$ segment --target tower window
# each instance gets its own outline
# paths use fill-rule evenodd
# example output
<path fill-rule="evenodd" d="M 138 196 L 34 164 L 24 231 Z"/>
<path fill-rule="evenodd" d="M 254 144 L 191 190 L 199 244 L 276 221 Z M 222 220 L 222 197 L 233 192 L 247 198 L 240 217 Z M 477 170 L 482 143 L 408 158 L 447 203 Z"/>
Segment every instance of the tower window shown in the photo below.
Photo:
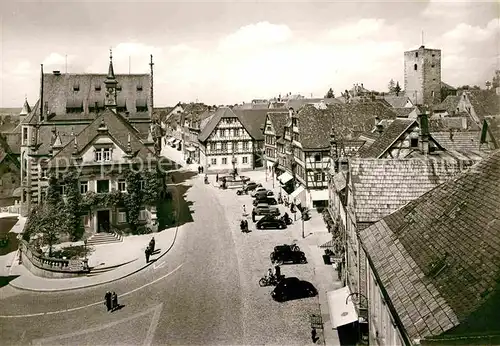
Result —
<path fill-rule="evenodd" d="M 117 91 L 121 91 L 122 90 L 122 86 L 121 85 L 117 85 L 116 88 Z"/>
<path fill-rule="evenodd" d="M 79 89 L 79 84 L 74 84 L 73 87 L 73 91 L 79 91 L 80 87 Z"/>
<path fill-rule="evenodd" d="M 101 86 L 99 85 L 95 85 L 95 91 L 100 91 L 101 90 Z"/>
<path fill-rule="evenodd" d="M 436 66 L 433 64 L 430 66 L 433 68 Z"/>
<path fill-rule="evenodd" d="M 417 64 L 414 64 L 414 70 L 417 71 L 418 67 L 417 68 Z"/>
<path fill-rule="evenodd" d="M 435 57 L 435 54 L 432 54 L 432 57 Z"/>
<path fill-rule="evenodd" d="M 415 55 L 416 58 L 418 58 L 418 52 L 416 52 Z"/>
<path fill-rule="evenodd" d="M 142 91 L 143 89 L 142 85 L 137 85 L 137 91 Z"/>

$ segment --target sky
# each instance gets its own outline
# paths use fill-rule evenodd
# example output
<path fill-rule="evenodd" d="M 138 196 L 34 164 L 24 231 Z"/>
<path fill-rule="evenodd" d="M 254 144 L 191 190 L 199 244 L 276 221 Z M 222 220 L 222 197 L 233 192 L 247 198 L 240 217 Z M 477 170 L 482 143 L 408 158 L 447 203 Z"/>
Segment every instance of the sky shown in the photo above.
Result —
<path fill-rule="evenodd" d="M 467 84 L 484 86 L 500 66 L 500 3 L 472 1 L 360 1 L 356 2 L 324 1 L 229 1 L 137 2 L 117 1 L 101 3 L 86 1 L 44 2 L 21 2 L 2 0 L 0 4 L 0 107 L 21 107 L 26 96 L 32 106 L 39 97 L 40 64 L 44 64 L 46 74 L 54 70 L 71 73 L 107 73 L 110 47 L 112 48 L 115 73 L 148 73 L 150 53 L 154 60 L 154 98 L 156 107 L 173 105 L 180 101 L 185 102 L 197 101 L 209 104 L 234 104 L 291 93 L 322 98 L 330 87 L 336 95 L 358 82 L 372 90 L 386 91 L 390 79 L 404 83 L 404 51 L 418 48 L 423 43 L 427 48 L 442 49 L 442 80 L 454 86 Z"/>

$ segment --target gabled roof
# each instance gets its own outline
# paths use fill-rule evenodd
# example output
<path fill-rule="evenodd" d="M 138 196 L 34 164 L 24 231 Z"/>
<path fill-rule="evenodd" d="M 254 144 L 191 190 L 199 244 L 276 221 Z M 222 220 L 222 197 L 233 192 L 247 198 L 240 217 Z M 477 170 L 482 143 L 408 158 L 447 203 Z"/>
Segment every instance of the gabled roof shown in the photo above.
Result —
<path fill-rule="evenodd" d="M 6 143 L 7 143 L 10 150 L 10 153 L 16 155 L 20 155 L 21 151 L 21 132 L 13 132 L 9 133 L 4 133 L 0 134 L 5 138 Z"/>
<path fill-rule="evenodd" d="M 488 130 L 493 137 L 493 141 L 498 145 L 500 145 L 500 116 L 496 117 L 493 117 L 485 119 L 487 123 Z"/>
<path fill-rule="evenodd" d="M 31 109 L 26 98 L 25 99 L 25 100 L 21 111 L 19 115 L 24 116 L 28 115 L 30 113 Z"/>
<path fill-rule="evenodd" d="M 215 129 L 222 118 L 237 118 L 237 116 L 230 108 L 224 107 L 220 107 L 214 114 L 201 130 L 200 134 L 199 134 L 198 138 L 200 142 L 205 142 Z"/>
<path fill-rule="evenodd" d="M 500 313 L 498 295 L 500 291 L 500 174 L 500 151 L 497 151 L 464 173 L 435 188 L 377 223 L 361 231 L 359 235 L 370 262 L 378 277 L 379 284 L 388 304 L 394 308 L 410 340 L 428 338 L 434 336 L 463 337 L 462 344 L 467 344 L 466 336 L 476 338 L 480 335 L 498 335 L 500 331 Z"/>
<path fill-rule="evenodd" d="M 447 113 L 451 115 L 452 114 L 456 113 L 458 105 L 460 101 L 461 95 L 448 95 L 441 103 L 432 107 L 434 111 L 447 111 Z"/>
<path fill-rule="evenodd" d="M 471 104 L 479 118 L 482 119 L 488 116 L 493 116 L 500 115 L 500 95 L 497 95 L 494 90 L 470 90 L 466 92 L 468 94 Z"/>
<path fill-rule="evenodd" d="M 402 108 L 406 105 L 409 100 L 409 98 L 408 97 L 403 95 L 399 96 L 393 95 L 384 95 L 383 98 L 386 102 L 390 104 L 393 108 Z"/>
<path fill-rule="evenodd" d="M 264 109 L 240 110 L 234 109 L 233 111 L 238 117 L 240 121 L 245 128 L 253 139 L 257 141 L 261 141 L 265 139 L 264 138 L 263 129 L 267 115 L 270 109 Z"/>
<path fill-rule="evenodd" d="M 375 222 L 400 208 L 433 188 L 457 175 L 465 163 L 451 158 L 438 160 L 431 158 L 390 159 L 355 158 L 350 161 L 351 167 L 351 181 L 353 188 L 353 194 L 357 222 Z"/>
<path fill-rule="evenodd" d="M 393 108 L 393 110 L 397 115 L 398 117 L 403 118 L 408 118 L 408 117 L 410 114 L 411 113 L 417 109 L 414 107 L 402 107 L 400 108 Z"/>
<path fill-rule="evenodd" d="M 477 131 L 481 128 L 473 121 L 469 115 L 465 116 L 443 117 L 437 117 L 429 119 L 429 131 L 432 132 L 448 131 L 448 130 L 452 129 L 456 131 Z M 465 122 L 466 128 L 463 127 Z"/>
<path fill-rule="evenodd" d="M 284 131 L 288 118 L 288 112 L 269 112 L 268 115 L 274 129 L 276 137 L 279 138 L 283 136 L 284 135 Z"/>
<path fill-rule="evenodd" d="M 91 143 L 99 134 L 98 130 L 102 122 L 106 125 L 109 135 L 117 145 L 123 148 L 127 148 L 128 142 L 128 136 L 130 133 L 131 145 L 133 156 L 147 159 L 149 154 L 152 158 L 155 154 L 147 147 L 144 144 L 140 137 L 138 132 L 133 130 L 127 125 L 127 121 L 119 114 L 116 114 L 108 109 L 99 114 L 97 118 L 90 124 L 85 126 L 85 128 L 76 134 L 77 151 L 79 153 Z M 65 144 L 64 137 L 60 136 L 64 146 L 51 160 L 56 160 L 59 158 L 63 158 L 71 159 L 74 150 L 74 139 L 70 135 Z M 55 142 L 55 135 L 52 140 Z"/>
<path fill-rule="evenodd" d="M 469 153 L 480 156 L 485 156 L 491 151 L 488 146 L 480 143 L 481 135 L 481 131 L 469 131 L 465 132 L 448 131 L 444 132 L 432 132 L 431 135 L 433 139 L 447 151 L 453 151 L 462 152 L 465 154 Z"/>
<path fill-rule="evenodd" d="M 293 99 L 287 100 L 284 106 L 284 108 L 288 109 L 291 108 L 295 110 L 296 112 L 300 110 L 299 109 L 305 105 L 310 105 L 314 104 L 323 103 L 326 105 L 335 104 L 340 104 L 344 103 L 340 100 L 335 98 L 304 98 L 302 99 Z"/>
<path fill-rule="evenodd" d="M 378 158 L 384 154 L 392 145 L 395 142 L 413 125 L 418 126 L 417 120 L 411 119 L 394 119 L 390 124 L 378 138 L 368 147 L 363 146 L 359 151 L 359 156 L 363 158 Z"/>

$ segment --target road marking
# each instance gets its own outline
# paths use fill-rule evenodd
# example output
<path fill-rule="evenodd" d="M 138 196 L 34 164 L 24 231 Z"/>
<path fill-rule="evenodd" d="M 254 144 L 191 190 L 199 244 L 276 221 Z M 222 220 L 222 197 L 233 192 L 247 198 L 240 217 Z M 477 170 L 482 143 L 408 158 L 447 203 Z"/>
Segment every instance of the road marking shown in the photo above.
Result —
<path fill-rule="evenodd" d="M 123 323 L 130 321 L 149 314 L 154 311 L 154 313 L 151 324 L 146 337 L 146 341 L 150 342 L 146 345 L 150 345 L 152 340 L 152 335 L 150 338 L 150 334 L 153 335 L 159 321 L 159 319 L 163 306 L 163 302 L 161 304 L 142 312 L 123 319 L 100 326 L 66 334 L 51 337 L 36 339 L 32 341 L 32 345 L 40 346 L 47 343 L 52 343 L 57 340 L 69 338 L 91 333 L 100 331 L 114 326 Z M 150 331 L 153 326 L 154 328 L 153 332 Z"/>
<path fill-rule="evenodd" d="M 155 270 L 163 267 L 166 263 L 165 261 L 161 262 L 157 267 L 156 262 L 153 264 L 153 269 L 155 269 Z"/>
<path fill-rule="evenodd" d="M 160 319 L 162 308 L 163 303 L 161 304 L 155 308 L 155 311 L 148 330 L 146 337 L 144 341 L 143 346 L 149 346 L 151 345 L 153 340 L 154 334 L 156 330 Z"/>
<path fill-rule="evenodd" d="M 98 301 L 100 302 L 93 303 L 86 305 L 78 307 L 63 310 L 46 312 L 32 314 L 16 315 L 0 315 L 0 318 L 23 318 L 41 316 L 57 314 L 62 313 L 75 311 L 98 305 L 102 305 L 104 301 Z M 130 291 L 120 295 L 119 297 L 123 297 L 133 293 L 144 288 L 153 284 L 169 276 L 175 272 L 180 269 L 183 264 L 181 264 L 170 272 L 157 279 L 153 281 L 143 285 Z"/>

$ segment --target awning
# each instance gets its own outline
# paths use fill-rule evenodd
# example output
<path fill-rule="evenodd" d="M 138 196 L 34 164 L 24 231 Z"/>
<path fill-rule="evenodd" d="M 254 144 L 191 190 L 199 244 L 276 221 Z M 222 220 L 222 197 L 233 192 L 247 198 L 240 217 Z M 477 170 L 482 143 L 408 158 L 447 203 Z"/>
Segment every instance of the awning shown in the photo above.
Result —
<path fill-rule="evenodd" d="M 332 328 L 337 328 L 356 321 L 358 320 L 358 316 L 353 303 L 351 299 L 347 299 L 350 293 L 350 290 L 348 286 L 333 291 L 327 292 L 327 296 L 329 307 L 330 316 L 332 323 Z"/>
<path fill-rule="evenodd" d="M 306 190 L 304 188 L 301 184 L 296 190 L 291 193 L 289 197 L 292 199 L 296 198 L 298 196 Z"/>
<path fill-rule="evenodd" d="M 325 201 L 329 200 L 329 193 L 328 189 L 325 189 L 321 190 L 312 190 L 310 191 L 311 195 L 311 199 L 314 201 Z"/>
<path fill-rule="evenodd" d="M 194 152 L 196 150 L 193 146 L 189 146 L 185 148 L 187 149 L 185 150 L 192 152 Z"/>
<path fill-rule="evenodd" d="M 280 175 L 277 179 L 283 184 L 285 184 L 290 181 L 293 177 L 288 172 L 284 172 L 284 173 Z"/>

